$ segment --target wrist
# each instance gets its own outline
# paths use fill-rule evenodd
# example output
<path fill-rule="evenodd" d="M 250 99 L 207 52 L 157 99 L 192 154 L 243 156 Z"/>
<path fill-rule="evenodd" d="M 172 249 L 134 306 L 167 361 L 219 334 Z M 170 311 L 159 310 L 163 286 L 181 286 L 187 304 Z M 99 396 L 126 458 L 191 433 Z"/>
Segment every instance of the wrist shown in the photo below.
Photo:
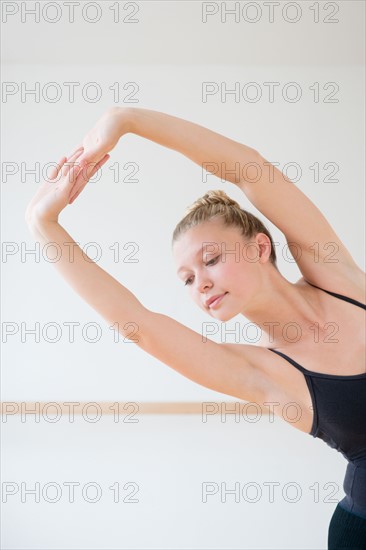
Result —
<path fill-rule="evenodd" d="M 118 128 L 120 136 L 133 132 L 133 125 L 134 113 L 135 109 L 132 109 L 128 107 L 123 107 L 115 106 L 108 109 L 107 114 L 117 120 L 118 124 Z"/>
<path fill-rule="evenodd" d="M 30 231 L 33 235 L 34 237 L 38 238 L 42 238 L 46 237 L 48 228 L 58 225 L 58 220 L 56 221 L 48 221 L 36 219 L 33 218 L 32 220 L 27 220 L 27 224 Z"/>

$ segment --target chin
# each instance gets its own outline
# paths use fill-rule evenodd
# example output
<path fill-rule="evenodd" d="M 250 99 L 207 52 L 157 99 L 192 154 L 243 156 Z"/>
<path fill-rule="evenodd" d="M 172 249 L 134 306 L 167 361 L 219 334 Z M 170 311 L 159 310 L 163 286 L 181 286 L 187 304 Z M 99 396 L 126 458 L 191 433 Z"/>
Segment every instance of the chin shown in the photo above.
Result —
<path fill-rule="evenodd" d="M 230 321 L 236 317 L 236 315 L 229 315 L 221 319 L 224 322 Z"/>
<path fill-rule="evenodd" d="M 220 321 L 225 322 L 232 320 L 237 314 L 232 315 L 232 314 L 221 312 L 217 312 L 217 314 L 216 315 L 210 314 L 210 317 Z"/>

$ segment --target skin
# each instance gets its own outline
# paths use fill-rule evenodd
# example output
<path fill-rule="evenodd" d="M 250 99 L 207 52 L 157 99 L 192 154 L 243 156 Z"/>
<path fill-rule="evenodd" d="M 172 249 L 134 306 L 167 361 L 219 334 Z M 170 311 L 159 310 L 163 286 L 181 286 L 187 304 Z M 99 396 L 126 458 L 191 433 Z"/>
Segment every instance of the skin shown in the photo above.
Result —
<path fill-rule="evenodd" d="M 254 188 L 241 168 L 252 161 L 261 166 L 268 162 L 256 150 L 191 122 L 156 111 L 115 107 L 106 111 L 84 138 L 68 161 L 79 166 L 85 164 L 88 170 L 77 171 L 77 166 L 68 168 L 63 157 L 54 173 L 62 177 L 44 183 L 28 206 L 26 217 L 32 231 L 38 239 L 57 241 L 62 248 L 65 239 L 72 239 L 58 223 L 58 214 L 80 194 L 93 174 L 109 157 L 108 153 L 125 133 L 133 133 L 181 153 L 203 168 L 208 159 L 213 162 L 215 175 L 236 184 L 257 208 L 282 231 L 288 243 L 295 243 L 295 256 L 299 250 L 304 252 L 296 262 L 304 277 L 294 284 L 285 279 L 269 261 L 269 240 L 262 232 L 253 239 L 251 248 L 244 249 L 246 244 L 237 228 L 214 227 L 211 223 L 207 232 L 203 227 L 190 229 L 174 246 L 177 251 L 177 269 L 183 262 L 196 277 L 186 290 L 198 306 L 211 317 L 225 322 L 240 313 L 261 329 L 263 339 L 257 344 L 262 347 L 285 348 L 297 338 L 296 325 L 299 325 L 304 354 L 308 343 L 312 347 L 315 329 L 320 340 L 326 342 L 328 322 L 335 308 L 324 293 L 309 285 L 306 280 L 326 289 L 328 285 L 328 277 L 333 283 L 333 291 L 340 289 L 357 299 L 364 301 L 364 275 L 325 218 L 306 196 L 274 167 L 274 179 L 270 187 L 276 186 L 276 194 L 266 198 L 267 179 L 265 170 L 261 179 Z M 105 309 L 108 320 L 116 315 L 116 300 L 119 304 L 118 316 L 135 317 L 142 324 L 150 325 L 145 319 L 151 318 L 139 301 L 123 285 L 118 285 L 100 269 L 89 269 L 88 279 L 93 289 L 81 285 L 80 272 L 77 266 L 58 262 L 57 266 L 72 285 L 81 291 L 89 303 L 95 301 L 94 284 L 97 289 L 103 281 L 107 289 L 112 288 L 110 303 L 97 304 Z M 196 263 L 193 253 L 203 242 L 227 243 L 227 251 L 234 250 L 237 243 L 243 244 L 244 254 L 237 262 L 233 254 L 226 254 L 226 261 L 219 260 L 217 265 L 205 265 Z M 208 297 L 226 291 L 230 293 L 213 309 L 207 309 L 203 302 Z M 337 251 L 336 263 L 328 263 L 327 247 L 331 243 Z M 315 265 L 313 254 L 313 243 L 318 245 L 318 257 Z M 239 158 L 239 173 L 225 169 L 237 164 Z M 302 226 L 309 218 L 308 234 L 303 233 Z M 84 270 L 83 251 L 76 249 Z M 202 277 L 206 278 L 204 288 L 197 290 Z M 232 234 L 224 233 L 233 230 Z"/>
<path fill-rule="evenodd" d="M 267 338 L 270 334 L 271 328 L 266 324 L 272 321 L 277 323 L 272 334 L 271 347 L 280 347 L 284 344 L 282 327 L 291 320 L 302 326 L 324 317 L 320 302 L 311 290 L 291 283 L 280 274 L 269 260 L 271 249 L 270 241 L 265 234 L 259 233 L 253 239 L 246 241 L 238 228 L 225 226 L 220 220 L 211 219 L 187 230 L 173 245 L 172 250 L 176 271 L 185 266 L 178 275 L 189 295 L 199 308 L 212 317 L 224 322 L 233 319 L 238 313 L 257 325 Z M 206 307 L 205 302 L 209 297 L 229 292 L 217 307 L 212 309 Z M 195 260 L 194 255 L 197 250 L 201 251 Z M 236 250 L 240 251 L 237 255 L 228 252 Z M 212 260 L 211 265 L 205 265 Z M 211 244 L 209 249 L 207 243 Z"/>
<path fill-rule="evenodd" d="M 82 251 L 58 222 L 59 213 L 77 198 L 90 179 L 109 157 L 108 153 L 116 144 L 120 136 L 129 131 L 180 152 L 200 166 L 207 160 L 214 161 L 218 178 L 226 174 L 226 167 L 253 161 L 262 165 L 265 159 L 253 149 L 186 121 L 157 112 L 139 109 L 128 119 L 129 110 L 116 108 L 102 117 L 71 156 L 62 158 L 49 181 L 43 183 L 27 209 L 26 219 L 37 238 L 43 241 L 56 243 L 62 251 L 61 261 L 55 266 L 77 293 L 112 325 L 118 320 L 123 336 L 129 338 L 128 320 L 134 319 L 147 333 L 138 344 L 147 352 L 199 384 L 241 399 L 246 392 L 245 400 L 263 401 L 263 396 L 286 403 L 291 399 L 299 399 L 305 411 L 311 408 L 311 399 L 303 376 L 279 358 L 266 359 L 264 350 L 245 344 L 243 358 L 222 345 L 207 341 L 203 347 L 201 336 L 164 315 L 146 310 L 132 293 L 92 261 L 86 263 Z M 271 348 L 288 347 L 288 341 L 282 340 L 283 328 L 290 321 L 303 327 L 317 321 L 320 326 L 327 324 L 325 306 L 331 299 L 308 285 L 292 284 L 280 274 L 270 262 L 270 240 L 261 232 L 250 241 L 245 241 L 237 228 L 225 226 L 217 220 L 211 220 L 185 232 L 172 248 L 177 271 L 183 264 L 187 268 L 178 274 L 182 282 L 192 278 L 185 289 L 196 304 L 212 318 L 225 322 L 240 314 L 258 326 L 271 341 Z M 338 246 L 337 264 L 325 265 L 330 277 L 338 274 L 338 280 L 350 285 L 350 294 L 359 293 L 364 286 L 364 276 L 323 216 L 304 195 L 275 169 L 276 195 L 266 200 L 265 191 L 266 178 L 253 191 L 244 176 L 238 178 L 229 170 L 227 180 L 239 186 L 255 206 L 282 231 L 287 240 L 296 241 L 306 250 L 309 243 L 316 241 L 319 245 L 333 243 Z M 299 267 L 309 280 L 323 286 L 320 270 L 314 270 L 308 255 Z M 215 310 L 205 307 L 206 298 L 225 292 L 229 292 Z M 216 248 L 208 256 L 201 254 L 195 256 L 196 250 L 202 250 L 206 243 L 216 243 Z M 75 262 L 68 261 L 66 243 L 73 244 Z M 361 365 L 362 339 L 358 348 L 353 352 L 357 365 Z M 318 353 L 317 363 L 332 367 L 329 357 L 324 353 L 324 362 Z M 311 421 L 308 414 L 300 429 L 309 433 Z M 349 308 L 349 326 L 361 314 Z M 306 222 L 311 218 L 307 236 L 303 235 L 301 219 Z M 346 306 L 333 301 L 329 310 L 340 310 Z M 90 166 L 92 171 L 79 170 L 82 162 Z M 277 323 L 273 335 L 268 327 L 269 322 Z M 236 250 L 239 244 L 239 258 L 227 252 Z M 310 350 L 314 350 L 314 342 L 310 341 Z M 348 344 L 353 335 L 344 339 Z"/>
<path fill-rule="evenodd" d="M 190 273 L 181 273 L 180 278 L 193 276 L 192 285 L 187 285 L 186 290 L 197 305 L 211 317 L 225 322 L 240 314 L 259 327 L 262 338 L 257 345 L 265 347 L 282 348 L 288 346 L 288 341 L 297 336 L 296 328 L 287 329 L 289 324 L 300 325 L 302 341 L 305 345 L 307 336 L 311 345 L 313 335 L 309 328 L 316 322 L 320 338 L 324 337 L 329 317 L 326 312 L 327 300 L 322 293 L 305 283 L 292 284 L 270 263 L 270 242 L 266 234 L 260 233 L 249 243 L 245 241 L 238 228 L 226 227 L 216 219 L 186 231 L 173 247 L 177 268 L 183 264 L 190 268 Z M 104 113 L 69 158 L 63 157 L 47 181 L 42 184 L 26 210 L 26 219 L 35 237 L 54 240 L 64 238 L 64 231 L 58 224 L 59 213 L 76 199 L 96 172 L 109 158 L 108 151 L 112 150 L 122 135 L 131 132 L 181 152 L 200 165 L 208 158 L 215 160 L 225 159 L 222 164 L 230 166 L 236 158 L 248 161 L 263 162 L 261 156 L 254 150 L 187 121 L 157 112 L 140 109 L 113 108 Z M 340 252 L 339 271 L 344 265 L 344 280 L 352 280 L 354 271 L 360 280 L 361 272 L 325 220 L 319 218 L 316 239 L 321 243 L 336 242 Z M 213 260 L 218 254 L 221 243 L 225 243 L 227 251 L 234 250 L 239 243 L 239 262 L 234 254 L 228 253 L 215 264 L 207 266 L 197 262 L 192 253 L 206 242 L 217 242 L 217 250 L 207 258 Z M 289 197 L 289 209 L 298 210 L 300 201 L 304 202 L 308 215 L 320 216 L 318 211 L 301 196 L 289 196 L 298 192 L 294 186 L 287 186 L 279 173 L 276 183 Z M 137 312 L 141 306 L 131 297 L 131 293 L 121 291 L 120 296 L 124 295 L 123 308 Z M 214 308 L 206 308 L 205 301 L 208 297 L 228 291 L 227 296 Z M 309 256 L 304 255 L 303 265 L 299 265 L 302 272 L 308 270 L 308 280 L 318 282 L 312 266 L 306 265 L 306 260 Z M 283 232 L 288 241 L 297 241 L 282 223 L 282 218 L 275 223 Z M 252 197 L 254 204 L 261 202 L 261 211 L 266 212 L 269 207 L 259 195 Z M 230 179 L 250 195 L 251 189 L 242 182 Z M 62 266 L 74 283 L 75 275 L 70 267 Z M 276 222 L 275 213 L 268 217 Z M 305 239 L 303 247 L 309 246 Z"/>
<path fill-rule="evenodd" d="M 37 236 L 37 228 L 43 224 L 54 223 L 58 223 L 58 219 L 60 214 L 70 202 L 73 195 L 76 189 L 83 189 L 89 181 L 106 162 L 110 158 L 108 154 L 104 155 L 100 162 L 91 164 L 87 167 L 80 162 L 83 152 L 83 147 L 81 147 L 68 158 L 62 157 L 50 174 L 49 178 L 38 188 L 37 192 L 28 205 L 25 214 L 25 220 L 32 229 L 32 233 Z"/>

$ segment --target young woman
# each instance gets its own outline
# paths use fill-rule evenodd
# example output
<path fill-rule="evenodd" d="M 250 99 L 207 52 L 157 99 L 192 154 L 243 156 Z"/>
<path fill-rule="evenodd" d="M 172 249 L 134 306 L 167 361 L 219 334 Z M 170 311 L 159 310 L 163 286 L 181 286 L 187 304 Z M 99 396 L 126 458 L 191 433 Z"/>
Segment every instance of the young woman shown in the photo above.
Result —
<path fill-rule="evenodd" d="M 74 290 L 110 323 L 119 322 L 123 335 L 128 337 L 131 319 L 138 325 L 138 344 L 143 350 L 197 383 L 219 392 L 265 406 L 264 402 L 295 403 L 300 413 L 296 422 L 286 419 L 297 429 L 324 440 L 329 446 L 341 452 L 348 462 L 344 484 L 345 497 L 337 505 L 329 526 L 328 549 L 366 549 L 366 377 L 365 354 L 365 275 L 318 208 L 289 180 L 255 150 L 193 123 L 159 112 L 145 109 L 116 107 L 107 111 L 88 134 L 68 161 L 64 156 L 48 182 L 44 182 L 26 209 L 26 220 L 35 238 L 43 242 L 55 241 L 64 253 L 54 265 Z M 291 252 L 303 276 L 294 285 L 282 276 L 276 265 L 276 253 L 271 236 L 260 220 L 242 208 L 222 191 L 209 191 L 189 208 L 173 232 L 172 249 L 178 276 L 187 288 L 189 295 L 203 311 L 215 319 L 226 322 L 241 313 L 261 329 L 263 336 L 258 345 L 227 344 L 210 341 L 169 317 L 146 309 L 130 291 L 84 255 L 71 237 L 58 222 L 59 213 L 79 195 L 89 180 L 108 159 L 111 151 L 123 134 L 133 133 L 180 152 L 199 165 L 238 186 L 258 210 L 284 233 Z M 69 244 L 73 242 L 74 262 L 68 262 Z"/>

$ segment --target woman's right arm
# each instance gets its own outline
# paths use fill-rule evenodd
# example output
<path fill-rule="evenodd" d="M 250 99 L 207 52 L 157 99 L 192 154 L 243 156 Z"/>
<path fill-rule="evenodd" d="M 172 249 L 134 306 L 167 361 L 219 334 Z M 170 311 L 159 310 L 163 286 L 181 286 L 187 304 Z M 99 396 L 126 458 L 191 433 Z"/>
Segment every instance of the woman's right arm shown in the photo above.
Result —
<path fill-rule="evenodd" d="M 343 281 L 353 281 L 354 286 L 359 288 L 361 293 L 364 288 L 364 274 L 339 236 L 320 210 L 309 197 L 275 166 L 254 149 L 196 124 L 161 112 L 137 108 L 128 108 L 127 113 L 119 110 L 121 121 L 127 117 L 130 132 L 177 151 L 184 155 L 207 171 L 222 179 L 235 184 L 243 191 L 249 201 L 284 234 L 290 250 L 296 260 L 297 264 L 305 279 L 320 287 L 328 284 L 329 277 L 334 281 L 334 288 L 342 288 Z"/>
<path fill-rule="evenodd" d="M 84 150 L 84 156 L 91 157 L 98 151 L 95 161 L 100 160 L 101 156 L 110 150 L 110 143 L 126 133 L 132 133 L 179 152 L 215 176 L 235 184 L 243 191 L 249 201 L 284 234 L 290 249 L 305 279 L 319 286 L 325 285 L 328 278 L 334 276 L 335 269 L 340 280 L 351 279 L 359 282 L 363 274 L 346 247 L 320 210 L 300 189 L 272 163 L 267 160 L 256 150 L 192 122 L 157 111 L 130 107 L 112 107 L 102 118 L 84 140 L 86 144 L 91 141 L 90 153 Z"/>
<path fill-rule="evenodd" d="M 243 191 L 249 201 L 284 234 L 290 249 L 305 279 L 320 287 L 328 284 L 329 278 L 339 277 L 338 285 L 341 289 L 343 280 L 351 280 L 360 290 L 364 289 L 364 273 L 356 263 L 348 249 L 320 210 L 307 195 L 273 164 L 267 160 L 257 151 L 248 146 L 230 139 L 194 123 L 159 112 L 136 108 L 130 108 L 128 114 L 131 132 L 178 151 L 216 176 L 235 184 Z M 122 111 L 119 116 L 124 116 Z"/>

